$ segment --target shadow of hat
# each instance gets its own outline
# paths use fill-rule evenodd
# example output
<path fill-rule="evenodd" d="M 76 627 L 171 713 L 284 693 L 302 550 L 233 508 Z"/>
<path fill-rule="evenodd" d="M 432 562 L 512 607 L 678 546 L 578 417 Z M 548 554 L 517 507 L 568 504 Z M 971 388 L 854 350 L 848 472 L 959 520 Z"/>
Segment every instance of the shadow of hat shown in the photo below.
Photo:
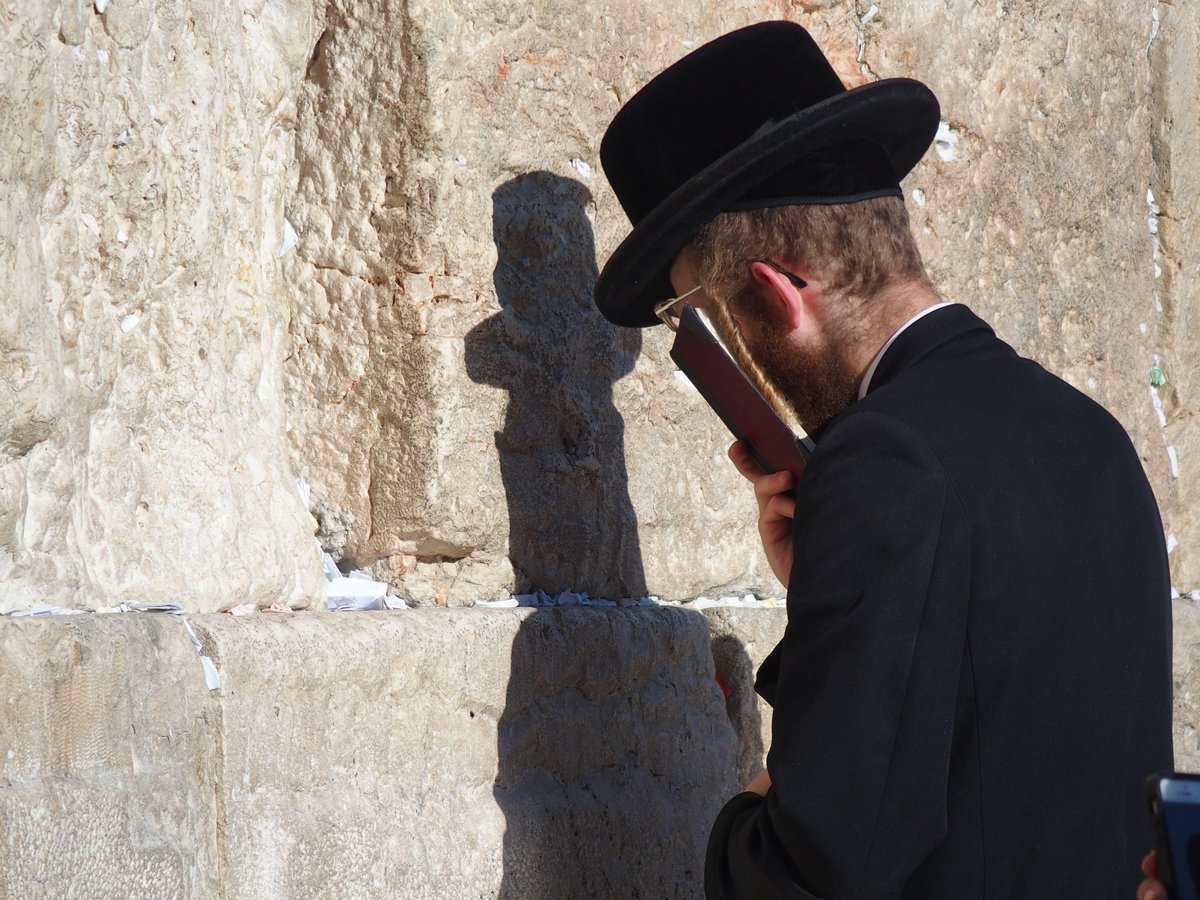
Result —
<path fill-rule="evenodd" d="M 624 105 L 608 128 L 601 146 L 601 165 L 634 228 L 606 263 L 595 288 L 596 305 L 607 319 L 621 326 L 642 327 L 657 324 L 653 304 L 673 295 L 668 273 L 672 261 L 699 228 L 722 211 L 783 205 L 848 203 L 879 196 L 902 196 L 899 183 L 931 145 L 941 116 L 937 99 L 927 87 L 914 79 L 885 79 L 847 90 L 806 30 L 792 22 L 759 23 L 727 34 L 701 47 L 660 73 Z"/>

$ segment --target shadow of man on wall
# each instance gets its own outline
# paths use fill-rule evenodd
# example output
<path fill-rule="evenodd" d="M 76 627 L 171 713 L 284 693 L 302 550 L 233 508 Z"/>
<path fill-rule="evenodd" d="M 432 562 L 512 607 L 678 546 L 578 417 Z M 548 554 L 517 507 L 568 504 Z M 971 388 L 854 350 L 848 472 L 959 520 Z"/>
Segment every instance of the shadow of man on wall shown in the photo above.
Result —
<path fill-rule="evenodd" d="M 563 900 L 567 898 L 701 898 L 704 856 L 710 826 L 725 800 L 736 792 L 738 743 L 714 676 L 707 626 L 696 612 L 675 608 L 594 609 L 576 606 L 512 611 L 521 621 L 514 637 L 504 711 L 497 723 L 498 766 L 492 794 L 505 819 L 503 874 L 497 900 Z"/>
<path fill-rule="evenodd" d="M 712 651 L 717 679 L 724 695 L 727 715 L 737 738 L 738 754 L 737 758 L 738 784 L 745 785 L 765 767 L 766 751 L 763 732 L 763 724 L 758 696 L 754 691 L 756 669 L 741 639 L 732 633 L 722 633 L 712 639 Z"/>
<path fill-rule="evenodd" d="M 628 494 L 624 446 L 624 422 L 612 399 L 612 384 L 632 370 L 642 345 L 638 330 L 620 329 L 601 318 L 591 299 L 597 275 L 592 227 L 585 211 L 593 200 L 587 188 L 576 181 L 538 170 L 503 183 L 493 194 L 493 235 L 498 254 L 493 280 L 502 311 L 476 326 L 466 337 L 465 356 L 469 378 L 508 391 L 509 399 L 503 429 L 495 437 L 509 513 L 509 552 L 519 592 L 541 588 L 552 595 L 564 589 L 614 599 L 646 595 L 635 513 Z"/>

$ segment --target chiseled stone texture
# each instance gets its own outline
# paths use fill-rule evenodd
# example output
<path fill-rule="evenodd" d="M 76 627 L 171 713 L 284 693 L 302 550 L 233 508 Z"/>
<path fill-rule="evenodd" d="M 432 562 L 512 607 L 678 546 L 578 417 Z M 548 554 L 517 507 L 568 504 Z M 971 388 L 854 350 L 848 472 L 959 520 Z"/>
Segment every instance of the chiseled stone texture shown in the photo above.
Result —
<path fill-rule="evenodd" d="M 0 900 L 47 900 L 51 898 L 216 897 L 218 889 L 215 705 L 204 685 L 200 661 L 179 619 L 163 615 L 84 615 L 67 618 L 0 620 Z"/>
<path fill-rule="evenodd" d="M 754 682 L 759 667 L 783 636 L 787 618 L 785 609 L 766 610 L 717 607 L 704 611 L 710 630 L 715 670 L 725 681 L 731 692 L 726 699 L 726 709 L 738 739 L 738 767 L 740 784 L 746 784 L 765 767 L 766 753 L 771 744 L 771 709 L 754 691 Z"/>
<path fill-rule="evenodd" d="M 1164 436 L 1178 461 L 1177 473 L 1164 509 L 1168 529 L 1180 543 L 1172 554 L 1172 569 L 1176 584 L 1183 593 L 1200 587 L 1200 425 L 1196 416 L 1200 402 L 1200 371 L 1195 350 L 1200 338 L 1194 312 L 1200 304 L 1200 224 L 1200 168 L 1196 154 L 1200 143 L 1200 121 L 1195 114 L 1200 105 L 1200 60 L 1195 49 L 1200 45 L 1200 7 L 1193 3 L 1154 3 L 1160 29 L 1150 50 L 1154 76 L 1151 97 L 1153 115 L 1151 132 L 1154 160 L 1154 193 L 1159 208 L 1158 233 L 1161 243 L 1157 262 L 1162 274 L 1157 286 L 1165 324 L 1158 347 L 1165 384 L 1159 389 L 1165 421 Z"/>
<path fill-rule="evenodd" d="M 1181 771 L 1200 772 L 1200 602 L 1180 598 L 1172 603 L 1174 634 L 1174 733 L 1175 768 Z"/>
<path fill-rule="evenodd" d="M 940 96 L 952 143 L 929 155 L 905 184 L 931 270 L 947 296 L 974 305 L 1015 345 L 1111 407 L 1130 430 L 1181 546 L 1173 557 L 1181 589 L 1194 581 L 1189 340 L 1190 128 L 1196 81 L 1194 9 L 1147 0 L 1085 5 L 1067 0 L 804 2 L 533 4 L 504 0 L 253 0 L 233 10 L 210 0 L 63 2 L 19 4 L 0 19 L 3 40 L 0 205 L 0 609 L 50 598 L 79 607 L 182 597 L 195 610 L 214 610 L 244 599 L 304 606 L 319 598 L 319 571 L 292 471 L 311 481 L 322 542 L 342 560 L 372 567 L 414 602 L 458 605 L 514 589 L 584 590 L 596 595 L 685 597 L 729 586 L 774 592 L 755 534 L 752 497 L 723 457 L 728 436 L 699 398 L 674 375 L 663 330 L 619 331 L 600 320 L 590 300 L 597 269 L 628 228 L 598 165 L 599 137 L 619 104 L 662 67 L 713 36 L 749 22 L 789 15 L 809 27 L 850 85 L 897 74 L 924 78 Z M 1162 278 L 1156 281 L 1145 189 L 1155 184 L 1164 208 Z M 1149 367 L 1157 357 L 1166 374 L 1164 435 L 1149 395 Z"/>
<path fill-rule="evenodd" d="M 723 800 L 736 791 L 735 741 L 716 685 L 704 618 L 678 609 L 564 610 L 432 610 L 386 613 L 197 618 L 197 630 L 220 670 L 221 798 L 224 849 L 223 896 L 238 897 L 681 897 L 699 896 L 706 829 Z"/>
<path fill-rule="evenodd" d="M 723 584 L 764 585 L 769 579 L 752 526 L 754 502 L 724 458 L 727 436 L 696 394 L 674 378 L 665 335 L 616 329 L 601 320 L 590 299 L 598 267 L 627 225 L 599 171 L 598 140 L 619 103 L 663 65 L 724 30 L 784 12 L 780 3 L 680 4 L 617 2 L 598 8 L 557 0 L 541 3 L 330 1 L 299 98 L 298 184 L 286 211 L 301 240 L 284 273 L 298 301 L 286 371 L 297 463 L 313 486 L 326 546 L 394 581 L 413 602 L 461 604 L 511 589 L 584 590 L 598 596 L 690 596 Z"/>
<path fill-rule="evenodd" d="M 717 687 L 705 618 L 681 609 L 424 610 L 330 615 L 312 612 L 188 618 L 220 675 L 220 687 L 210 692 L 182 619 L 161 613 L 0 620 L 0 900 L 85 897 L 421 898 L 699 897 L 707 828 L 723 801 L 739 789 L 736 739 Z"/>
<path fill-rule="evenodd" d="M 1000 336 L 1110 409 L 1130 432 L 1161 503 L 1172 499 L 1169 459 L 1150 395 L 1150 366 L 1168 338 L 1167 324 L 1158 305 L 1147 192 L 1152 182 L 1149 48 L 1155 1 L 1119 0 L 1101 5 L 1063 0 L 1009 0 L 984 4 L 964 0 L 883 4 L 866 28 L 866 63 L 877 75 L 910 73 L 928 83 L 939 96 L 953 139 L 951 162 L 932 150 L 905 183 L 921 244 L 934 278 L 949 299 L 966 302 L 994 324 Z"/>
<path fill-rule="evenodd" d="M 320 563 L 288 463 L 281 376 L 289 303 L 275 253 L 281 245 L 285 174 L 293 164 L 294 89 L 311 47 L 312 16 L 305 3 L 121 0 L 110 3 L 40 1 L 7 6 L 0 21 L 0 324 L 0 610 L 27 607 L 40 600 L 88 608 L 128 601 L 184 599 L 193 609 L 212 610 L 244 600 L 308 605 L 320 591 Z"/>

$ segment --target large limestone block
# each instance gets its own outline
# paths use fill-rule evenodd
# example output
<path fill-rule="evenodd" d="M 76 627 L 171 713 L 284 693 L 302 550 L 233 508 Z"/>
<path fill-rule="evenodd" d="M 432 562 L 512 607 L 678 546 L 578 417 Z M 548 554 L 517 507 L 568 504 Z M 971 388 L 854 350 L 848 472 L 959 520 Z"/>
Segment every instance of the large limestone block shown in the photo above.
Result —
<path fill-rule="evenodd" d="M 1176 770 L 1200 772 L 1200 603 L 1185 599 L 1173 601 L 1172 607 L 1174 634 L 1174 745 Z"/>
<path fill-rule="evenodd" d="M 216 897 L 218 887 L 215 727 L 214 703 L 206 689 L 201 664 L 180 620 L 163 615 L 83 616 L 68 619 L 0 620 L 0 899 L 27 900 L 53 898 Z"/>
<path fill-rule="evenodd" d="M 598 319 L 589 299 L 598 266 L 628 228 L 598 165 L 598 138 L 621 102 L 666 64 L 718 33 L 763 18 L 792 15 L 812 30 L 848 84 L 894 75 L 920 76 L 942 96 L 946 139 L 905 183 L 923 247 L 945 296 L 969 303 L 994 322 L 1002 336 L 1114 410 L 1130 431 L 1161 498 L 1170 499 L 1170 465 L 1149 392 L 1149 366 L 1164 350 L 1163 316 L 1158 311 L 1146 192 L 1151 183 L 1149 45 L 1152 3 L 1124 0 L 1116 7 L 1068 2 L 979 4 L 961 0 L 880 4 L 607 4 L 602 11 L 559 2 L 353 3 L 330 2 L 300 98 L 299 184 L 287 210 L 301 237 L 285 274 L 297 297 L 287 372 L 297 463 L 315 487 L 326 546 L 396 582 L 412 600 L 455 604 L 510 588 L 579 589 L 598 594 L 687 596 L 728 584 L 775 592 L 756 545 L 751 500 L 723 457 L 728 437 L 700 401 L 672 374 L 665 333 L 617 331 Z"/>
<path fill-rule="evenodd" d="M 1186 592 L 1200 586 L 1200 442 L 1197 411 L 1200 395 L 1200 371 L 1195 350 L 1199 338 L 1195 313 L 1200 304 L 1200 221 L 1194 213 L 1200 206 L 1200 124 L 1195 112 L 1200 105 L 1200 61 L 1195 50 L 1200 44 L 1200 8 L 1190 3 L 1155 3 L 1154 10 L 1157 33 L 1150 50 L 1154 73 L 1151 96 L 1153 114 L 1151 135 L 1154 160 L 1154 193 L 1160 213 L 1157 218 L 1159 244 L 1156 264 L 1162 276 L 1157 286 L 1164 324 L 1159 345 L 1164 383 L 1160 389 L 1165 439 L 1173 458 L 1175 478 L 1166 508 L 1167 525 L 1180 544 L 1172 555 L 1172 571 L 1179 590 Z"/>
<path fill-rule="evenodd" d="M 753 691 L 758 668 L 783 637 L 787 619 L 786 609 L 752 610 L 716 607 L 705 611 L 711 634 L 714 663 L 717 674 L 723 678 L 730 692 L 726 699 L 726 709 L 738 739 L 738 759 L 739 781 L 745 785 L 766 766 L 766 754 L 771 745 L 772 708 Z"/>
<path fill-rule="evenodd" d="M 609 3 L 600 11 L 563 2 L 404 2 L 250 3 L 235 11 L 204 0 L 172 5 L 136 0 L 94 5 L 26 4 L 5 18 L 0 174 L 0 320 L 0 607 L 26 606 L 45 597 L 80 605 L 181 597 L 201 610 L 249 599 L 309 604 L 320 589 L 307 526 L 285 459 L 280 379 L 285 372 L 294 463 L 314 483 L 325 545 L 352 562 L 371 564 L 415 600 L 458 603 L 511 588 L 582 589 L 597 594 L 686 596 L 728 585 L 775 592 L 758 548 L 750 496 L 722 457 L 727 437 L 700 400 L 673 375 L 663 332 L 619 332 L 599 320 L 589 300 L 597 269 L 627 228 L 597 163 L 599 135 L 621 102 L 662 67 L 706 39 L 750 21 L 790 14 L 813 30 L 847 83 L 909 73 L 927 80 L 944 100 L 946 140 L 906 183 L 933 272 L 948 296 L 976 305 L 1011 341 L 1114 409 L 1132 433 L 1182 544 L 1175 564 L 1184 588 L 1190 580 L 1188 342 L 1187 113 L 1194 86 L 1194 10 L 1141 0 L 1107 4 L 948 1 L 887 3 Z M 1163 278 L 1156 286 L 1144 188 L 1151 184 L 1153 145 L 1165 203 Z M 1147 387 L 1151 362 L 1165 363 L 1171 461 Z"/>
<path fill-rule="evenodd" d="M 965 0 L 881 4 L 864 28 L 864 65 L 877 75 L 911 74 L 927 82 L 939 96 L 947 129 L 942 141 L 905 182 L 921 244 L 935 280 L 948 298 L 968 303 L 995 325 L 1000 336 L 1110 409 L 1130 433 L 1162 504 L 1173 502 L 1171 466 L 1150 392 L 1150 368 L 1171 337 L 1160 303 L 1146 193 L 1154 180 L 1149 132 L 1156 113 L 1148 51 L 1160 3 L 1138 0 L 1101 4 L 1058 0 L 1008 0 L 984 5 Z"/>
<path fill-rule="evenodd" d="M 599 170 L 598 147 L 603 129 L 622 101 L 659 68 L 723 30 L 783 12 L 776 4 L 609 3 L 600 10 L 558 0 L 534 5 L 514 2 L 393 3 L 333 1 L 300 95 L 299 187 L 287 210 L 301 241 L 285 273 L 298 299 L 287 372 L 298 464 L 314 487 L 326 545 L 358 563 L 371 563 L 414 601 L 458 604 L 513 588 L 577 589 L 601 596 L 690 596 L 715 586 L 770 584 L 753 531 L 753 501 L 723 456 L 728 437 L 697 395 L 674 377 L 664 334 L 617 330 L 600 319 L 590 299 L 599 263 L 627 227 Z"/>
<path fill-rule="evenodd" d="M 219 667 L 224 860 L 222 897 L 699 897 L 703 851 L 709 825 L 721 803 L 737 789 L 734 738 L 716 685 L 705 619 L 677 609 L 564 610 L 428 610 L 394 613 L 197 618 L 196 629 Z"/>
<path fill-rule="evenodd" d="M 319 593 L 319 563 L 287 458 L 281 372 L 289 304 L 276 255 L 284 236 L 282 200 L 293 153 L 294 92 L 313 40 L 311 11 L 304 2 L 227 4 L 206 0 L 163 3 L 135 0 L 18 4 L 0 17 L 0 223 L 0 611 L 43 601 L 91 607 L 146 600 L 180 600 L 198 610 L 247 601 L 309 603 Z"/>
<path fill-rule="evenodd" d="M 211 691 L 181 619 L 164 615 L 81 616 L 0 622 L 0 900 L 88 897 L 503 897 L 698 897 L 704 840 L 717 808 L 757 770 L 769 740 L 768 710 L 749 705 L 748 679 L 783 631 L 783 611 L 713 610 L 704 617 L 678 609 L 573 610 L 422 610 L 386 613 L 199 616 L 190 621 L 220 673 L 220 687 Z M 1176 749 L 1179 768 L 1197 769 L 1196 645 L 1200 642 L 1200 606 L 1187 600 L 1176 602 Z M 715 680 L 713 657 L 735 696 L 723 705 Z"/>

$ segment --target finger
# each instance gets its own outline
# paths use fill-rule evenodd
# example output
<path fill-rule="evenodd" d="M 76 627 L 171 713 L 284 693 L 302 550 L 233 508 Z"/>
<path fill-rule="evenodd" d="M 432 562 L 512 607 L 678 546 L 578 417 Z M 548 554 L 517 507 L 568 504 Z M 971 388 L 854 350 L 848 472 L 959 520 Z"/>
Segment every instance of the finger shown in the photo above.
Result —
<path fill-rule="evenodd" d="M 1153 878 L 1157 876 L 1156 853 L 1152 849 L 1142 860 L 1140 866 L 1142 873 Z"/>
<path fill-rule="evenodd" d="M 771 780 L 768 772 L 765 769 L 752 779 L 750 783 L 745 787 L 745 791 L 752 792 L 765 796 L 771 785 Z"/>
<path fill-rule="evenodd" d="M 758 465 L 745 442 L 739 440 L 731 444 L 728 451 L 728 456 L 741 475 L 753 482 L 765 474 Z"/>
<path fill-rule="evenodd" d="M 796 499 L 784 493 L 776 493 L 767 503 L 767 512 L 771 513 L 775 518 L 784 519 L 794 519 L 796 506 Z"/>
<path fill-rule="evenodd" d="M 774 497 L 789 491 L 794 487 L 794 475 L 786 469 L 772 474 L 760 476 L 754 483 L 755 492 L 760 504 L 764 509 Z"/>

